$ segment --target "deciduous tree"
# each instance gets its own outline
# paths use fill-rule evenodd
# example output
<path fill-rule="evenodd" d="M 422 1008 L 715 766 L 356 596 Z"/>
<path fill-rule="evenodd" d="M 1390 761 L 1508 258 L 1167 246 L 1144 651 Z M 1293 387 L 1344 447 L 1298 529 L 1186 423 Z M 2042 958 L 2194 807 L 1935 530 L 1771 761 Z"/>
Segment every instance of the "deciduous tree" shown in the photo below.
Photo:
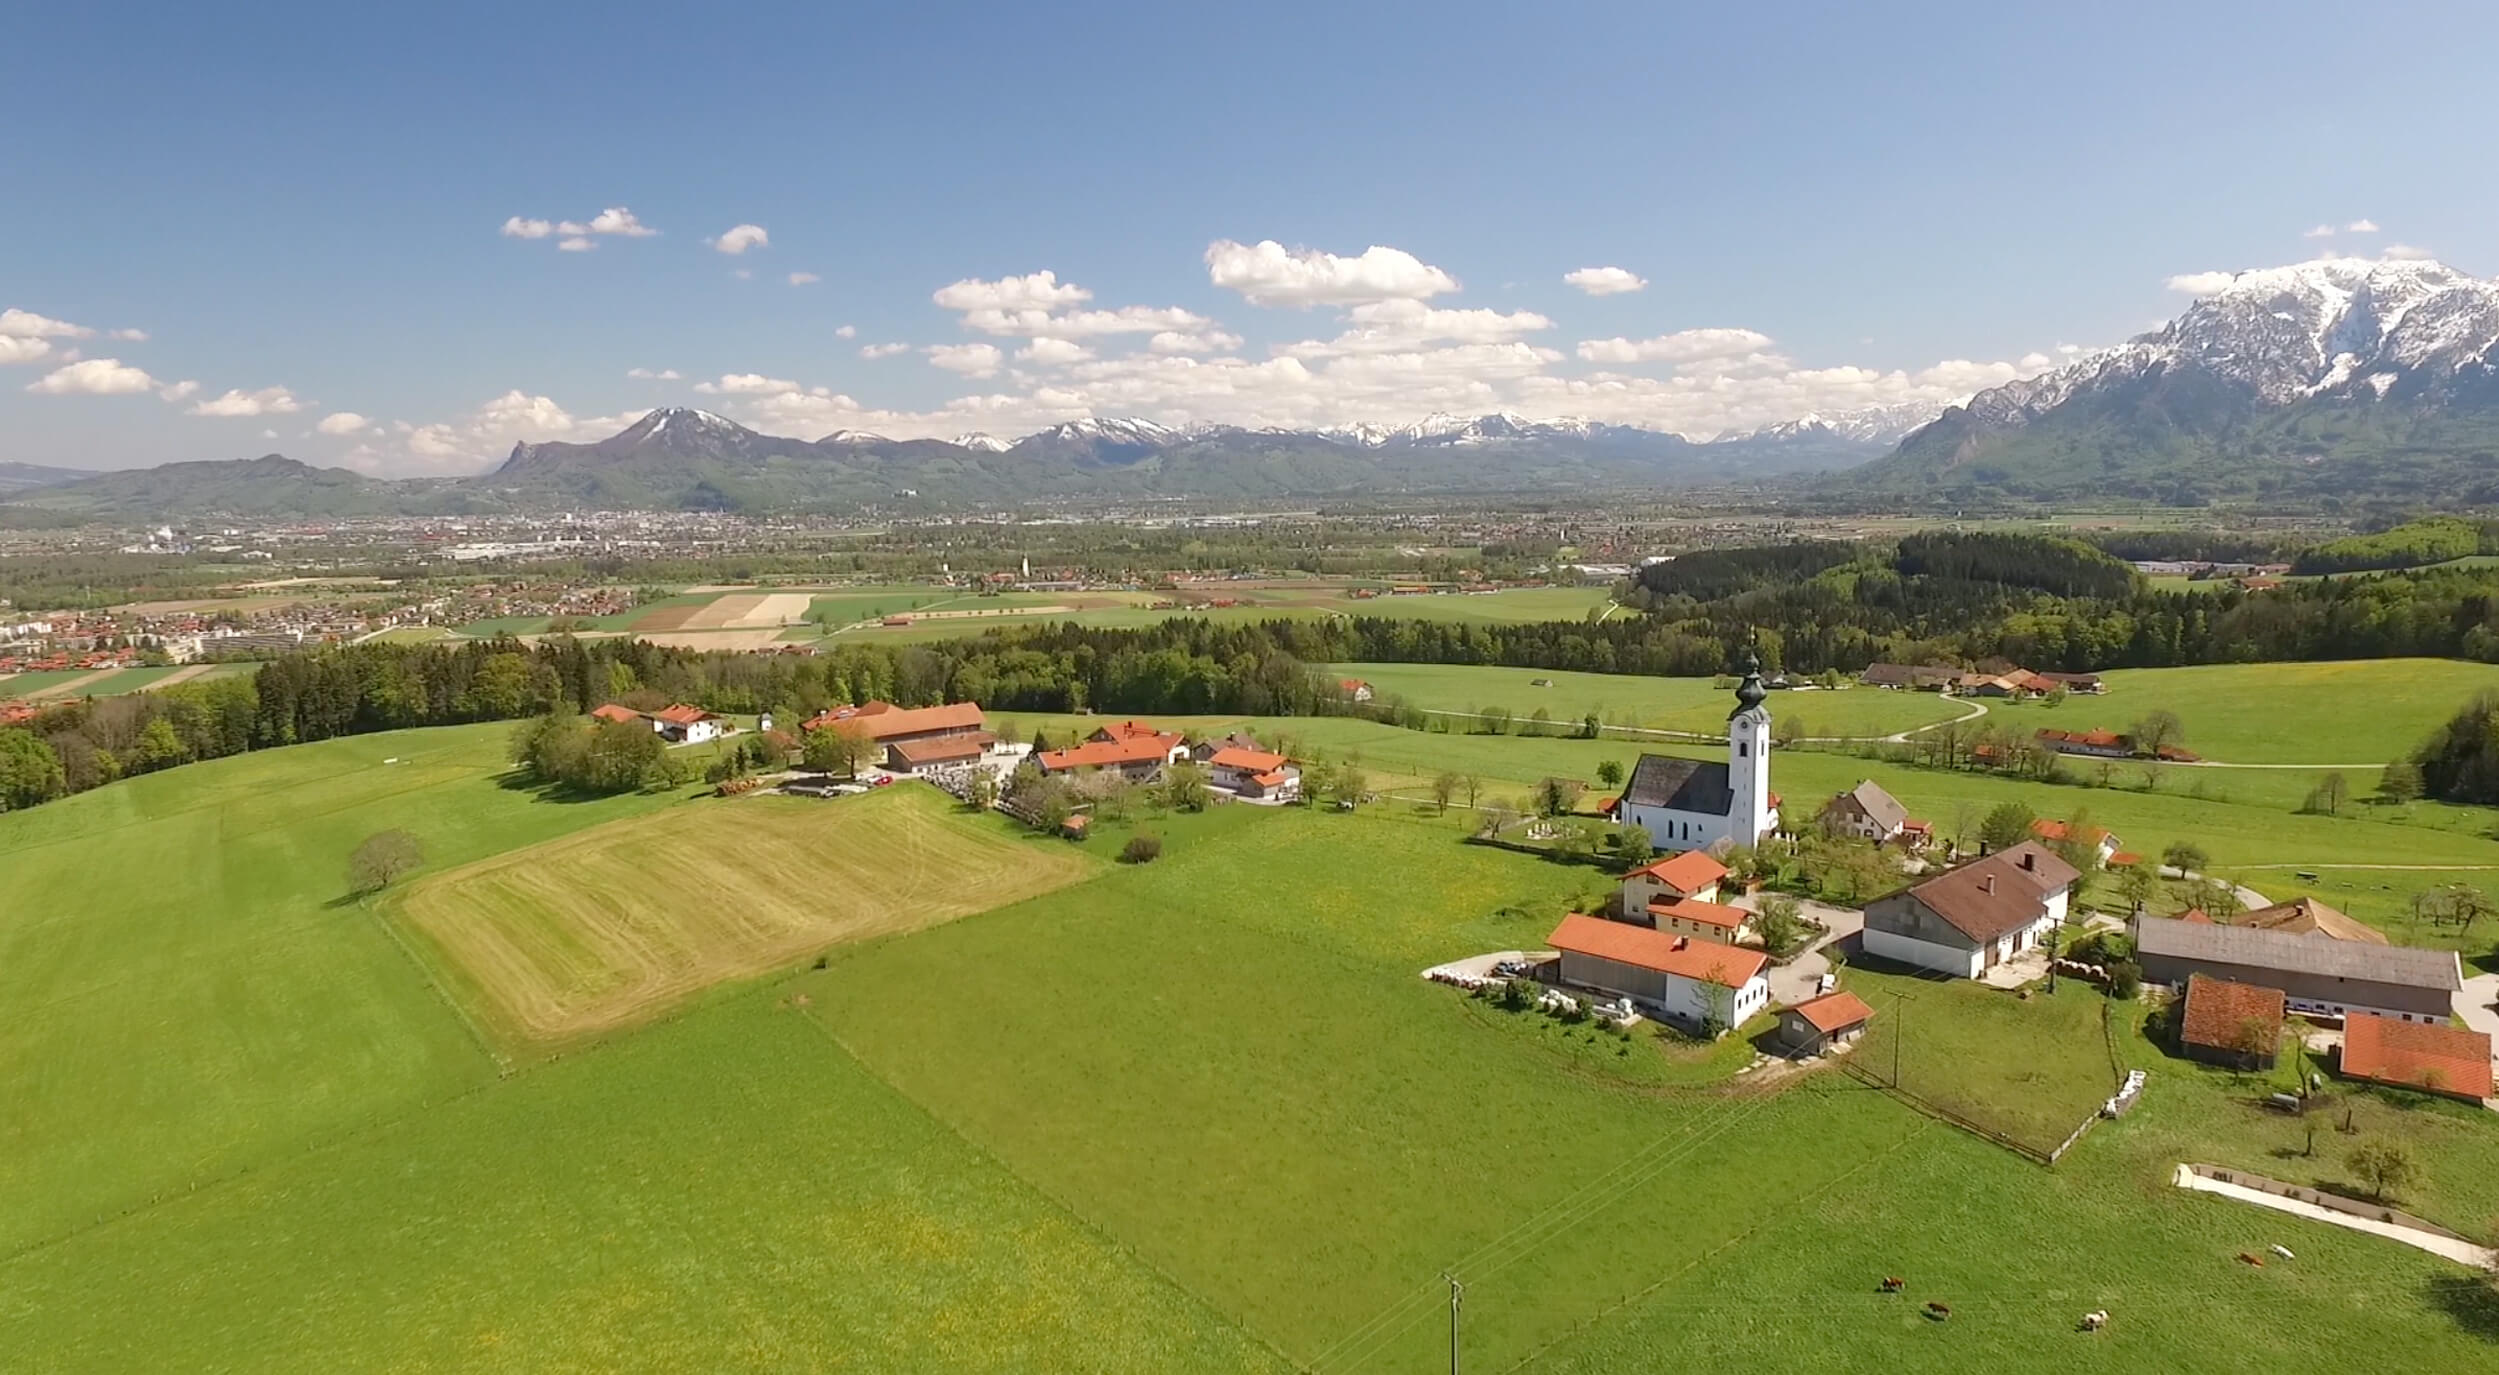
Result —
<path fill-rule="evenodd" d="M 348 860 L 348 879 L 351 892 L 363 895 L 379 891 L 423 863 L 422 847 L 415 837 L 405 830 L 390 829 L 371 834 L 355 848 Z"/>

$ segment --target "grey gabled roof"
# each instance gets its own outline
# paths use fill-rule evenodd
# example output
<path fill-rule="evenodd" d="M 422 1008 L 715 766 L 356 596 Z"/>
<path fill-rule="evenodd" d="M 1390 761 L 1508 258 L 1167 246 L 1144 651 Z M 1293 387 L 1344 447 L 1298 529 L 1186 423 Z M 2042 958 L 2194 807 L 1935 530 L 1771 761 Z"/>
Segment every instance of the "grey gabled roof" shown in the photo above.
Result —
<path fill-rule="evenodd" d="M 1623 804 L 1678 810 L 1706 816 L 1726 816 L 1731 811 L 1732 797 L 1728 765 L 1722 761 L 1704 761 L 1678 757 L 1643 754 L 1625 784 L 1622 799 Z"/>
<path fill-rule="evenodd" d="M 2317 938 L 2296 932 L 2146 917 L 2135 922 L 2139 954 L 2358 980 L 2452 992 L 2462 987 L 2459 959 L 2453 952 Z"/>
<path fill-rule="evenodd" d="M 1852 798 L 1863 815 L 1886 831 L 1898 829 L 1908 816 L 1905 806 L 1869 778 L 1842 796 Z"/>

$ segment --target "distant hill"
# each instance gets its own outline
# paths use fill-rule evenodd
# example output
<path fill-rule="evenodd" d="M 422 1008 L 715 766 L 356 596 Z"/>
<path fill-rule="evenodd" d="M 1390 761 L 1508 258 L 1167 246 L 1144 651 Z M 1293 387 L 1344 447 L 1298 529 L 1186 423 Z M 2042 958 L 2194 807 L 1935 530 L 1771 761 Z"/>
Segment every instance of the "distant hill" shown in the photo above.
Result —
<path fill-rule="evenodd" d="M 1823 483 L 1824 490 L 1964 500 L 1989 494 L 2036 498 L 2116 496 L 2190 505 L 2218 499 L 2364 497 L 2393 503 L 2499 501 L 2499 285 L 2427 260 L 2328 259 L 2237 274 L 2162 329 L 2047 374 L 1986 391 L 1911 434 L 1886 457 Z"/>
<path fill-rule="evenodd" d="M 1881 453 L 1880 441 L 1814 420 L 1701 444 L 1671 433 L 1577 421 L 1538 422 L 1507 413 L 1470 418 L 1434 416 L 1398 430 L 1328 432 L 1212 426 L 1174 428 L 1139 419 L 1091 419 L 1059 425 L 1007 443 L 985 435 L 905 441 L 847 430 L 812 441 L 766 435 L 709 412 L 673 407 L 651 412 L 616 435 L 591 443 L 522 443 L 492 472 L 471 478 L 387 481 L 270 455 L 247 461 L 188 463 L 97 475 L 8 497 L 40 510 L 106 519 L 155 519 L 202 514 L 268 517 L 467 513 L 546 509 L 796 511 L 885 506 L 955 507 L 1077 497 L 1172 497 L 1242 500 L 1375 494 L 1602 490 L 1751 481 L 1831 470 Z"/>
<path fill-rule="evenodd" d="M 72 469 L 13 462 L 0 462 L 0 498 L 43 487 L 56 486 L 95 476 L 91 470 Z"/>

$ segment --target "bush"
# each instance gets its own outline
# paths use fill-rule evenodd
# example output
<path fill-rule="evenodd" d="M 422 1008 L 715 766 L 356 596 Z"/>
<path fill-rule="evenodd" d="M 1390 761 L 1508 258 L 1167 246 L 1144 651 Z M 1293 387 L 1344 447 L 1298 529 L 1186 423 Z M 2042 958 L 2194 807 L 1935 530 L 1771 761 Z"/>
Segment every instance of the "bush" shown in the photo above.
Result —
<path fill-rule="evenodd" d="M 2111 961 L 2105 966 L 2109 976 L 2108 991 L 2111 996 L 2120 1000 L 2132 1000 L 2139 992 L 2141 980 L 2141 967 L 2133 960 L 2129 958 Z"/>
<path fill-rule="evenodd" d="M 1130 837 L 1119 854 L 1119 862 L 1127 864 L 1142 864 L 1152 862 L 1161 855 L 1163 846 L 1159 836 L 1141 832 Z"/>

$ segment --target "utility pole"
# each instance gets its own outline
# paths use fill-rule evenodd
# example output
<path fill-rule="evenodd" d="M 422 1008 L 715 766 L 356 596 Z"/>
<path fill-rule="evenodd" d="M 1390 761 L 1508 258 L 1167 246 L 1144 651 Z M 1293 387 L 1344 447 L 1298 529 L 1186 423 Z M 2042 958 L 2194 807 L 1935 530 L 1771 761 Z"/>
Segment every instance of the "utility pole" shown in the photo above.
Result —
<path fill-rule="evenodd" d="M 1447 1272 L 1443 1276 L 1449 1287 L 1450 1332 L 1449 1337 L 1450 1375 L 1459 1375 L 1460 1364 L 1459 1343 L 1459 1324 L 1463 1293 L 1463 1285 Z"/>
<path fill-rule="evenodd" d="M 1905 996 L 1895 992 L 1895 1026 L 1893 1041 L 1892 1085 L 1897 1089 L 1900 1084 L 1900 1063 L 1901 1045 L 1905 1035 Z"/>

